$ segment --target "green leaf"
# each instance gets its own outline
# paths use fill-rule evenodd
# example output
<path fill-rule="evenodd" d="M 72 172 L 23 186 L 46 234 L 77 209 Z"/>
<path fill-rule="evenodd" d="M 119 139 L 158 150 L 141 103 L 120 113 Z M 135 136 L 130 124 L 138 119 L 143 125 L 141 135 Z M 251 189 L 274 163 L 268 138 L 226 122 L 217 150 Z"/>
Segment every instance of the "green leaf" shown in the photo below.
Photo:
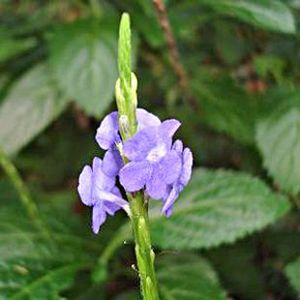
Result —
<path fill-rule="evenodd" d="M 295 195 L 300 191 L 300 108 L 295 107 L 286 111 L 278 110 L 268 117 L 259 122 L 257 128 L 256 139 L 258 147 L 262 154 L 264 165 L 270 174 L 280 186 L 283 190 Z"/>
<path fill-rule="evenodd" d="M 217 300 L 226 299 L 226 295 L 220 286 L 215 272 L 206 260 L 195 255 L 183 254 L 180 253 L 172 256 L 164 256 L 157 261 L 157 274 L 160 292 L 162 300 L 184 300 L 188 299 L 203 300 L 210 300 L 212 299 Z"/>
<path fill-rule="evenodd" d="M 71 214 L 71 200 L 74 201 L 74 194 L 66 193 L 52 194 L 48 193 L 46 199 L 39 193 L 35 192 L 34 194 L 39 201 L 39 208 L 40 216 L 47 224 L 52 231 L 53 244 L 50 245 L 49 241 L 45 239 L 41 232 L 37 230 L 24 212 L 24 208 L 19 205 L 18 195 L 7 181 L 0 180 L 0 253 L 0 257 L 4 260 L 15 259 L 19 257 L 38 260 L 51 257 L 55 254 L 60 253 L 59 257 L 63 261 L 70 261 L 81 258 L 86 258 L 85 253 L 81 251 L 84 245 L 89 246 L 97 251 L 100 247 L 96 244 L 92 244 L 90 240 L 82 238 L 77 234 L 81 234 L 83 230 L 80 220 L 75 214 Z M 65 222 L 66 215 L 68 215 L 68 222 Z"/>
<path fill-rule="evenodd" d="M 1 211 L 0 216 L 1 219 L 0 224 L 0 256 L 2 261 L 19 258 L 19 257 L 31 259 L 42 259 L 47 257 L 51 257 L 53 254 L 52 250 L 49 246 L 49 244 L 45 242 L 41 233 L 36 230 L 24 217 L 24 213 L 19 208 L 16 204 L 16 208 L 8 207 L 10 208 L 1 207 Z"/>
<path fill-rule="evenodd" d="M 238 0 L 240 1 L 232 0 L 219 0 L 215 1 L 205 0 L 200 1 L 211 7 L 216 11 L 221 14 L 231 16 L 241 20 L 255 26 L 270 30 L 275 31 L 286 33 L 295 33 L 296 29 L 295 25 L 295 21 L 290 9 L 287 5 L 278 0 Z"/>
<path fill-rule="evenodd" d="M 95 20 L 82 20 L 57 28 L 49 42 L 50 50 L 50 63 L 55 76 L 61 88 L 67 96 L 74 100 L 90 115 L 100 116 L 107 109 L 113 98 L 114 87 L 117 77 L 117 39 L 115 35 L 117 29 L 109 24 L 103 24 L 99 23 Z"/>
<path fill-rule="evenodd" d="M 240 299 L 246 300 L 263 299 L 266 294 L 266 288 L 264 285 L 264 274 L 259 267 L 259 265 L 255 263 L 257 258 L 257 245 L 255 242 L 257 239 L 257 235 L 252 237 L 230 245 L 227 245 L 213 249 L 205 253 L 208 258 L 214 267 L 224 288 L 234 293 L 234 295 Z M 242 270 L 247 270 L 247 272 L 240 271 Z"/>
<path fill-rule="evenodd" d="M 257 118 L 261 113 L 261 103 L 258 99 L 247 94 L 246 91 L 236 85 L 230 77 L 218 76 L 214 76 L 209 72 L 204 72 L 201 74 L 197 74 L 192 84 L 193 91 L 199 100 L 200 105 L 203 112 L 202 119 L 205 122 L 217 131 L 227 134 L 244 144 L 254 144 L 255 128 L 255 122 Z"/>
<path fill-rule="evenodd" d="M 0 45 L 1 43 L 0 52 L 0 62 L 2 62 L 18 54 L 35 46 L 37 44 L 36 43 L 35 39 L 31 38 L 23 39 L 16 39 L 11 36 L 4 30 L 0 30 Z"/>
<path fill-rule="evenodd" d="M 254 66 L 256 71 L 258 75 L 266 79 L 268 75 L 272 75 L 278 84 L 285 82 L 284 81 L 284 70 L 286 67 L 286 61 L 285 61 L 277 56 L 271 55 L 259 55 L 254 58 Z"/>
<path fill-rule="evenodd" d="M 76 296 L 72 298 L 70 297 L 67 299 L 78 300 L 95 300 L 95 299 L 99 300 L 103 300 L 107 299 L 106 293 L 103 292 L 105 288 L 101 285 L 97 284 L 98 285 L 93 285 L 90 287 L 86 289 L 81 293 L 78 296 L 78 293 L 76 293 Z M 131 293 L 127 298 L 125 294 L 125 297 L 123 298 L 114 298 L 114 300 L 134 300 L 139 298 L 137 297 L 131 297 Z M 137 295 L 137 292 L 135 292 L 135 295 Z"/>
<path fill-rule="evenodd" d="M 11 188 L 7 181 L 1 180 L 0 185 L 0 258 L 0 299 L 31 299 L 57 299 L 60 291 L 70 286 L 77 271 L 89 264 L 91 252 L 87 254 L 84 247 L 89 243 L 78 235 L 79 229 L 73 231 L 77 235 L 73 235 L 64 227 L 71 226 L 75 229 L 74 219 L 68 208 L 62 206 L 66 205 L 65 196 L 60 196 L 55 200 L 61 204 L 57 207 L 47 199 L 47 205 L 44 203 L 41 209 L 41 215 L 49 224 L 53 230 L 52 235 L 52 243 L 44 239 L 42 234 L 32 226 L 18 203 L 16 194 Z M 68 224 L 65 223 L 65 218 L 68 213 Z M 44 202 L 43 198 L 39 197 L 40 202 Z M 80 228 L 80 224 L 77 224 L 76 228 Z M 52 221 L 55 217 L 57 222 Z"/>
<path fill-rule="evenodd" d="M 287 266 L 285 270 L 287 276 L 291 284 L 298 293 L 300 295 L 300 257 L 297 260 L 287 265 Z"/>
<path fill-rule="evenodd" d="M 1 261 L 13 258 L 21 257 L 32 258 L 38 258 L 48 256 L 50 255 L 50 251 L 46 248 L 44 243 L 40 243 L 42 240 L 40 232 L 37 232 L 36 228 L 31 224 L 27 218 L 27 216 L 24 212 L 23 207 L 19 203 L 18 195 L 11 183 L 7 180 L 0 180 L 0 253 Z"/>
<path fill-rule="evenodd" d="M 234 242 L 235 240 L 253 232 L 261 229 L 275 221 L 287 213 L 290 207 L 288 200 L 283 196 L 271 192 L 267 186 L 260 180 L 244 173 L 220 170 L 214 171 L 203 169 L 199 169 L 194 171 L 192 180 L 182 193 L 176 202 L 172 216 L 168 219 L 161 216 L 160 212 L 154 209 L 153 218 L 151 222 L 152 236 L 155 244 L 163 248 L 186 249 L 208 248 L 222 244 Z"/>
<path fill-rule="evenodd" d="M 71 263 L 63 265 L 53 266 L 47 262 L 43 261 L 38 261 L 19 258 L 17 260 L 3 261 L 0 262 L 0 299 L 18 300 L 33 299 L 59 299 L 59 292 L 67 288 L 72 284 L 75 273 L 84 266 L 82 263 Z"/>
<path fill-rule="evenodd" d="M 300 1 L 298 0 L 288 0 L 289 6 L 290 4 L 293 8 L 297 9 L 300 9 Z"/>
<path fill-rule="evenodd" d="M 49 77 L 49 71 L 46 66 L 41 64 L 28 71 L 13 85 L 7 96 L 1 104 L 0 109 L 0 143 L 3 151 L 10 155 L 14 154 L 27 144 L 48 125 L 63 111 L 67 103 L 66 99 L 61 96 L 56 87 L 51 77 Z"/>
<path fill-rule="evenodd" d="M 235 29 L 237 24 L 232 24 L 225 20 L 217 20 L 213 23 L 215 30 L 214 42 L 215 44 L 216 50 L 226 64 L 232 65 L 236 65 L 240 64 L 243 60 L 248 55 L 253 51 L 252 46 L 244 37 L 238 35 Z"/>

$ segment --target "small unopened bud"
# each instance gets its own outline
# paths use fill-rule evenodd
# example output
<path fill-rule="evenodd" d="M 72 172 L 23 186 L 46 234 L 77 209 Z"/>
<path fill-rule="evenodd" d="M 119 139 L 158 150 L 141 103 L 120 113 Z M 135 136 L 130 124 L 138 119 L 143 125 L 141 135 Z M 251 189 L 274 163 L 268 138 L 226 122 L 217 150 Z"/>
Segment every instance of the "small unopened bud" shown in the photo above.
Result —
<path fill-rule="evenodd" d="M 127 116 L 125 115 L 121 115 L 119 119 L 119 123 L 121 131 L 127 135 L 129 132 L 129 121 Z"/>
<path fill-rule="evenodd" d="M 125 106 L 125 100 L 121 87 L 120 77 L 116 82 L 115 89 L 116 100 L 118 108 L 119 111 L 124 112 Z"/>
<path fill-rule="evenodd" d="M 155 254 L 152 248 L 150 251 L 150 255 L 152 263 L 154 263 L 155 258 Z"/>
<path fill-rule="evenodd" d="M 136 75 L 132 72 L 131 75 L 131 90 L 133 91 L 137 91 L 138 83 Z"/>

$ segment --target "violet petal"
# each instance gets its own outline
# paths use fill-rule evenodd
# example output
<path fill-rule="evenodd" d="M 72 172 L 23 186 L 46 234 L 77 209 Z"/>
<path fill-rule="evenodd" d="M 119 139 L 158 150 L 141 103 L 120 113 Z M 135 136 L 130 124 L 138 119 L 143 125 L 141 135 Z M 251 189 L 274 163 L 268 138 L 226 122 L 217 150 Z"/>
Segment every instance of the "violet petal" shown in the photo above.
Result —
<path fill-rule="evenodd" d="M 123 165 L 122 159 L 120 155 L 118 150 L 114 149 L 115 150 L 108 150 L 105 154 L 103 158 L 102 169 L 105 174 L 109 176 L 113 177 L 117 176 L 120 170 Z"/>
<path fill-rule="evenodd" d="M 137 116 L 138 127 L 138 131 L 139 131 L 147 127 L 154 126 L 158 126 L 162 123 L 161 122 L 158 117 L 151 113 L 150 113 L 144 109 L 139 108 L 138 107 L 136 116 Z"/>
<path fill-rule="evenodd" d="M 154 199 L 158 200 L 163 198 L 166 193 L 167 188 L 167 184 L 162 179 L 155 171 L 153 168 L 153 172 L 152 175 L 148 181 L 146 183 L 146 191 L 149 196 Z"/>
<path fill-rule="evenodd" d="M 96 235 L 98 233 L 101 226 L 105 221 L 106 219 L 106 213 L 103 207 L 103 203 L 102 201 L 93 206 L 92 226 L 93 231 Z"/>
<path fill-rule="evenodd" d="M 117 112 L 113 112 L 109 114 L 102 120 L 102 121 L 98 129 L 97 130 L 96 136 L 96 140 L 99 145 L 102 149 L 107 150 L 111 148 L 113 148 L 116 143 L 120 142 L 120 138 L 118 132 L 119 128 L 118 123 L 118 114 Z"/>
<path fill-rule="evenodd" d="M 90 166 L 86 165 L 83 169 L 79 177 L 78 193 L 79 193 L 81 200 L 85 205 L 90 206 L 94 204 L 93 202 L 92 195 L 92 170 Z"/>
<path fill-rule="evenodd" d="M 143 188 L 147 180 L 151 175 L 152 170 L 151 165 L 146 161 L 141 161 L 139 162 L 131 162 L 125 165 L 120 171 L 119 178 L 120 176 L 120 181 L 121 185 L 125 188 L 126 191 L 130 192 L 134 192 L 139 190 Z"/>
<path fill-rule="evenodd" d="M 186 186 L 189 181 L 191 177 L 192 172 L 193 158 L 191 150 L 189 148 L 185 148 L 183 152 L 183 165 L 182 172 L 180 178 L 180 183 L 185 186 Z"/>
<path fill-rule="evenodd" d="M 182 169 L 182 164 L 181 159 L 177 152 L 175 150 L 171 150 L 164 156 L 158 164 L 158 168 L 155 169 L 154 172 L 157 172 L 159 177 L 165 182 L 165 183 L 170 184 L 174 183 L 179 177 Z"/>

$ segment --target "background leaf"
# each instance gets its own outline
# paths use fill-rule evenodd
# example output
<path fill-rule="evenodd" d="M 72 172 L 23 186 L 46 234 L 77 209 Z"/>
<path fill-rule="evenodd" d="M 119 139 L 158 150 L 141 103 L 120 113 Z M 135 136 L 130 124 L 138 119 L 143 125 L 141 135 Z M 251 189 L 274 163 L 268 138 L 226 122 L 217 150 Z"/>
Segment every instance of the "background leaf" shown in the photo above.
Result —
<path fill-rule="evenodd" d="M 157 211 L 151 224 L 154 243 L 163 248 L 186 249 L 203 248 L 207 248 L 220 245 L 222 243 L 230 243 L 256 230 L 261 229 L 284 215 L 289 210 L 290 206 L 288 200 L 283 196 L 272 193 L 264 183 L 257 179 L 244 173 L 227 171 L 211 171 L 203 169 L 194 170 L 192 180 L 180 196 L 175 205 L 173 214 L 171 218 L 167 219 L 161 216 Z"/>
<path fill-rule="evenodd" d="M 0 30 L 0 41 L 1 45 L 0 52 L 0 61 L 1 63 L 7 59 L 8 59 L 18 54 L 35 46 L 36 46 L 36 42 L 35 40 L 31 38 L 25 39 L 16 39 L 11 36 L 4 31 L 6 30 Z"/>
<path fill-rule="evenodd" d="M 44 261 L 32 261 L 20 258 L 18 260 L 4 261 L 6 262 L 0 261 L 0 299 L 20 300 L 29 299 L 59 299 L 59 292 L 67 288 L 72 284 L 75 273 L 84 266 L 82 263 L 72 263 L 56 267 L 51 266 Z"/>
<path fill-rule="evenodd" d="M 257 129 L 256 140 L 263 157 L 264 165 L 270 174 L 272 176 L 282 189 L 295 195 L 300 191 L 300 141 L 299 143 L 300 135 L 300 110 L 297 108 L 293 108 L 285 112 L 280 111 L 275 113 L 258 123 Z"/>
<path fill-rule="evenodd" d="M 184 300 L 188 299 L 190 300 L 194 299 L 201 300 L 210 300 L 212 299 L 217 300 L 226 299 L 226 295 L 220 286 L 216 275 L 214 271 L 206 260 L 195 255 L 178 253 L 177 255 L 168 256 L 164 256 L 159 259 L 157 263 L 157 274 L 160 290 L 161 298 L 165 300 L 173 299 Z"/>
<path fill-rule="evenodd" d="M 50 63 L 55 76 L 60 86 L 67 96 L 78 103 L 88 114 L 92 115 L 99 116 L 107 109 L 113 98 L 114 87 L 117 77 L 117 39 L 116 34 L 118 28 L 109 23 L 99 23 L 93 19 L 88 19 L 75 22 L 70 25 L 61 26 L 55 30 L 54 34 L 49 42 L 50 50 Z"/>
<path fill-rule="evenodd" d="M 43 198 L 39 197 L 41 207 L 40 212 L 42 216 L 52 228 L 52 243 L 44 239 L 41 233 L 30 223 L 19 204 L 16 193 L 11 188 L 9 184 L 5 181 L 1 179 L 0 184 L 0 241 L 0 299 L 58 299 L 60 292 L 71 285 L 77 272 L 88 265 L 90 260 L 85 254 L 84 247 L 88 245 L 88 240 L 72 235 L 69 228 L 79 228 L 78 218 L 76 224 L 74 218 L 66 208 L 67 204 L 63 197 L 52 197 L 52 203 L 45 203 Z M 68 224 L 64 224 L 64 218 L 68 214 Z M 80 228 L 76 231 L 80 233 Z"/>
<path fill-rule="evenodd" d="M 288 6 L 282 2 L 278 0 L 241 0 L 237 1 L 233 0 L 216 0 L 218 1 L 200 0 L 204 3 L 212 7 L 213 9 L 222 14 L 231 16 L 256 26 L 267 29 L 287 33 L 293 33 L 296 31 L 294 18 Z"/>
<path fill-rule="evenodd" d="M 243 300 L 264 299 L 265 292 L 264 279 L 259 269 L 258 262 L 257 264 L 255 237 L 252 236 L 231 245 L 225 245 L 205 252 L 205 255 L 209 260 L 218 274 L 220 280 L 224 288 L 229 291 L 233 291 L 239 295 Z M 247 272 L 241 272 L 241 270 L 247 270 Z"/>
<path fill-rule="evenodd" d="M 10 155 L 14 154 L 27 144 L 48 125 L 65 109 L 67 102 L 66 98 L 62 97 L 58 91 L 56 86 L 49 74 L 48 68 L 44 65 L 40 64 L 27 72 L 13 85 L 7 96 L 0 106 L 0 141 L 1 147 L 6 153 Z"/>
<path fill-rule="evenodd" d="M 244 144 L 251 144 L 254 142 L 255 128 L 255 123 L 256 119 L 260 114 L 259 108 L 261 106 L 258 99 L 247 94 L 246 91 L 239 87 L 228 77 L 217 76 L 209 73 L 203 73 L 200 78 L 199 73 L 197 79 L 191 84 L 195 95 L 197 96 L 200 106 L 203 111 L 203 121 L 219 132 L 225 133 Z"/>
<path fill-rule="evenodd" d="M 287 276 L 291 284 L 298 293 L 300 296 L 300 280 L 299 282 L 300 274 L 300 256 L 297 260 L 287 265 L 287 266 L 285 270 Z"/>

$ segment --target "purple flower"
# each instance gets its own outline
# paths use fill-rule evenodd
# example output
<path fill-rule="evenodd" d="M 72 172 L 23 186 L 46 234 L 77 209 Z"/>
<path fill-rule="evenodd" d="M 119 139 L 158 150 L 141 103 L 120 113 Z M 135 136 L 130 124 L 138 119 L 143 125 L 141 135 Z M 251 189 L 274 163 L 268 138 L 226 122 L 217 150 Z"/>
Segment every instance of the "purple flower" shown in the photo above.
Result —
<path fill-rule="evenodd" d="M 112 112 L 105 117 L 101 123 L 97 131 L 96 139 L 100 147 L 105 150 L 111 149 L 115 149 L 115 145 L 121 143 L 121 138 L 119 132 L 118 116 L 118 112 Z M 150 126 L 157 126 L 161 124 L 159 118 L 143 109 L 138 108 L 136 113 L 138 126 L 138 131 Z"/>
<path fill-rule="evenodd" d="M 180 193 L 190 180 L 191 176 L 193 160 L 192 154 L 189 148 L 183 149 L 183 145 L 181 141 L 177 140 L 173 145 L 172 149 L 177 152 L 181 159 L 181 169 L 179 175 L 177 179 L 173 184 L 168 186 L 167 190 L 168 190 L 163 200 L 164 204 L 162 210 L 162 211 L 168 218 L 172 213 L 173 206 Z"/>
<path fill-rule="evenodd" d="M 93 161 L 92 167 L 88 166 L 84 167 L 79 177 L 78 191 L 84 204 L 93 208 L 92 227 L 94 232 L 98 233 L 101 226 L 106 220 L 107 214 L 114 215 L 117 210 L 124 209 L 130 216 L 129 206 L 128 202 L 123 199 L 118 188 L 116 186 L 116 177 L 119 176 L 120 182 L 127 192 L 135 192 L 145 188 L 146 193 L 152 198 L 158 200 L 163 200 L 163 205 L 162 212 L 169 217 L 172 212 L 173 206 L 180 193 L 187 184 L 191 177 L 191 172 L 193 160 L 191 151 L 187 148 L 183 149 L 182 141 L 178 140 L 172 145 L 172 138 L 180 125 L 179 121 L 172 119 L 162 122 L 154 115 L 143 109 L 137 109 L 137 116 L 138 128 L 137 132 L 134 136 L 123 143 L 120 136 L 118 114 L 117 112 L 113 112 L 106 116 L 101 123 L 97 131 L 96 138 L 99 145 L 102 149 L 107 150 L 102 160 L 96 157 Z M 125 166 L 122 160 L 120 152 L 130 161 Z"/>
<path fill-rule="evenodd" d="M 123 144 L 123 149 L 124 155 L 131 161 L 121 169 L 119 174 L 120 178 L 120 182 L 127 192 L 134 192 L 139 190 L 146 186 L 146 191 L 150 197 L 158 200 L 163 198 L 168 191 L 168 186 L 176 181 L 179 176 L 182 169 L 182 163 L 180 155 L 176 149 L 172 149 L 172 138 L 174 134 L 180 126 L 180 122 L 174 119 L 164 121 L 158 126 L 148 126 L 141 130 Z"/>
<path fill-rule="evenodd" d="M 83 169 L 79 177 L 79 181 L 78 190 L 81 200 L 85 205 L 94 207 L 93 208 L 92 226 L 94 233 L 98 233 L 101 225 L 106 221 L 107 214 L 112 215 L 117 211 L 122 208 L 127 211 L 128 205 L 127 201 L 123 200 L 119 190 L 115 185 L 115 176 L 109 176 L 103 171 L 103 167 L 104 161 L 97 157 L 95 157 L 93 161 L 92 167 L 86 165 Z M 106 157 L 106 162 L 108 165 L 110 160 L 113 163 L 112 157 Z"/>
<path fill-rule="evenodd" d="M 118 116 L 118 112 L 112 112 L 105 117 L 101 123 L 97 131 L 96 139 L 100 147 L 105 150 L 108 150 L 105 155 L 103 161 L 103 171 L 109 176 L 116 176 L 119 172 L 123 165 L 123 163 L 119 151 L 116 146 L 122 142 L 119 131 Z M 138 131 L 150 126 L 157 126 L 161 124 L 159 118 L 143 109 L 137 109 L 137 113 Z"/>

